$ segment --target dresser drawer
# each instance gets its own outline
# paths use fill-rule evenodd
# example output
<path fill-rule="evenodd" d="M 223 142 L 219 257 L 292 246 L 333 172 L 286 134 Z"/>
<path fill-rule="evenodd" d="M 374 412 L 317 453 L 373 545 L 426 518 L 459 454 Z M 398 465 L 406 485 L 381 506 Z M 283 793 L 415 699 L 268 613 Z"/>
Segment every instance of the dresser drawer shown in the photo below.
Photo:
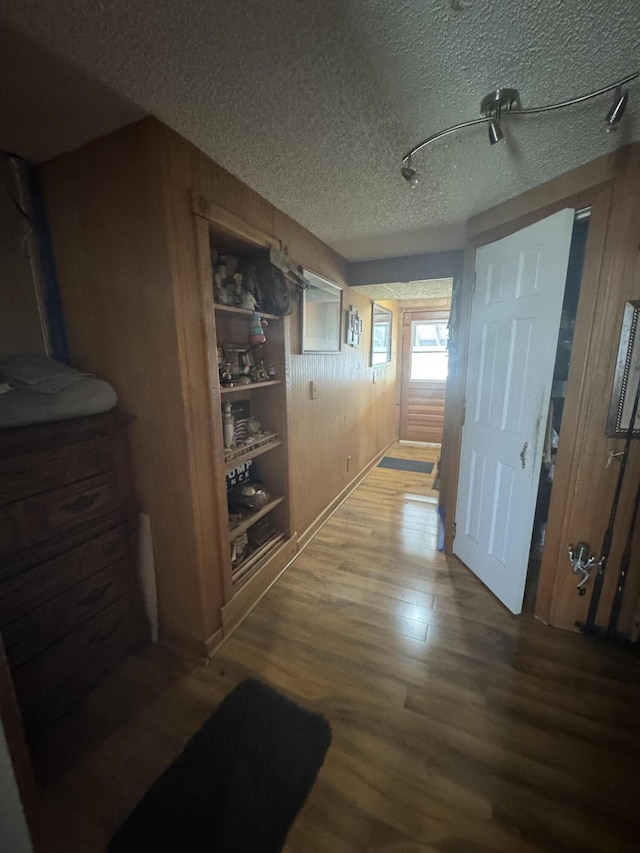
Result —
<path fill-rule="evenodd" d="M 132 643 L 134 616 L 131 600 L 128 594 L 101 612 L 86 624 L 72 632 L 50 649 L 24 665 L 13 669 L 13 680 L 25 727 L 29 732 L 54 719 L 66 710 L 90 685 L 103 670 L 120 658 Z"/>
<path fill-rule="evenodd" d="M 6 556 L 24 548 L 28 548 L 73 528 L 82 523 L 99 517 L 117 508 L 121 500 L 116 482 L 108 474 L 100 477 L 89 478 L 78 483 L 60 488 L 7 506 L 1 513 L 2 519 L 0 523 L 0 555 Z"/>
<path fill-rule="evenodd" d="M 91 478 L 80 483 L 65 487 L 35 498 L 29 499 L 26 503 L 25 510 L 28 536 L 31 544 L 69 529 L 87 520 L 98 517 L 114 508 L 117 504 L 117 497 L 115 485 L 109 477 L 104 476 L 99 478 Z"/>
<path fill-rule="evenodd" d="M 54 449 L 24 454 L 14 459 L 0 459 L 0 505 L 15 501 L 51 490 L 82 479 L 112 470 L 115 464 L 112 442 L 108 436 L 99 436 L 92 439 Z"/>
<path fill-rule="evenodd" d="M 127 542 L 125 528 L 121 526 L 95 537 L 71 550 L 40 565 L 20 573 L 0 584 L 0 629 L 6 625 L 115 562 L 123 559 L 127 553 Z"/>
<path fill-rule="evenodd" d="M 22 548 L 26 547 L 27 541 L 23 504 L 15 504 L 8 507 L 0 508 L 0 556 L 18 551 Z"/>
<path fill-rule="evenodd" d="M 76 628 L 83 624 L 127 593 L 129 589 L 125 562 L 121 561 L 106 568 L 60 595 L 52 599 L 21 618 L 8 624 L 2 631 L 3 639 L 8 659 L 12 667 L 17 667 L 36 655 L 44 651 L 55 642 Z"/>
<path fill-rule="evenodd" d="M 64 484 L 66 480 L 67 462 L 64 449 L 53 451 L 46 451 L 33 453 L 14 459 L 0 460 L 0 504 L 18 500 Z"/>

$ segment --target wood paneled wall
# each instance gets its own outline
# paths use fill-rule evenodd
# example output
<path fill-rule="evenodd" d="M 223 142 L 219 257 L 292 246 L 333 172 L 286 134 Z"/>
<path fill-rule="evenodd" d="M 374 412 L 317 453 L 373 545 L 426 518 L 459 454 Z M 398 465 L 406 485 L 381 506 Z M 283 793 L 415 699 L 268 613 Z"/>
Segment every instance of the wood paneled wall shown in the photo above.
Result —
<path fill-rule="evenodd" d="M 73 364 L 112 382 L 123 406 L 134 414 L 133 453 L 138 492 L 151 519 L 158 587 L 160 622 L 164 635 L 193 649 L 211 641 L 220 627 L 219 607 L 225 598 L 220 576 L 211 568 L 223 538 L 218 533 L 226 517 L 216 473 L 222 463 L 222 447 L 214 440 L 211 383 L 218 379 L 211 372 L 211 292 L 202 288 L 204 259 L 198 249 L 192 194 L 200 194 L 262 232 L 277 238 L 295 262 L 344 286 L 344 308 L 354 304 L 365 324 L 358 349 L 344 344 L 337 355 L 300 355 L 297 311 L 287 319 L 292 347 L 287 384 L 290 407 L 290 469 L 293 527 L 301 535 L 397 434 L 396 381 L 398 317 L 394 329 L 394 363 L 374 371 L 370 366 L 371 300 L 347 288 L 347 262 L 316 238 L 160 122 L 150 117 L 44 165 L 41 170 L 50 219 Z M 318 383 L 318 399 L 310 399 L 309 381 Z"/>
<path fill-rule="evenodd" d="M 120 406 L 135 416 L 131 434 L 137 494 L 151 519 L 160 617 L 165 635 L 205 637 L 210 626 L 198 566 L 190 484 L 190 448 L 183 411 L 183 385 L 164 207 L 164 187 L 159 128 L 153 121 L 130 126 L 42 166 L 41 170 L 72 364 L 112 383 L 118 392 Z"/>
<path fill-rule="evenodd" d="M 166 154 L 167 184 L 165 188 L 175 200 L 174 215 L 178 216 L 179 204 L 184 199 L 185 215 L 192 219 L 188 206 L 189 190 L 193 189 L 262 231 L 277 238 L 294 262 L 343 286 L 342 349 L 340 353 L 323 355 L 301 354 L 298 310 L 287 319 L 292 350 L 288 380 L 290 412 L 289 425 L 293 526 L 301 535 L 356 476 L 397 434 L 397 410 L 395 404 L 395 362 L 378 370 L 375 385 L 370 365 L 371 300 L 347 286 L 347 262 L 308 231 L 259 196 L 170 129 L 159 125 Z M 357 308 L 363 320 L 363 331 L 358 349 L 345 344 L 344 313 L 350 304 Z M 189 254 L 185 250 L 177 261 L 176 276 L 193 275 Z M 313 380 L 318 384 L 318 398 L 311 400 L 309 384 Z M 174 227 L 187 227 L 186 220 L 181 225 L 174 220 Z"/>
<path fill-rule="evenodd" d="M 441 476 L 441 498 L 447 507 L 446 548 L 452 548 L 451 526 L 457 495 L 457 481 L 470 309 L 475 247 L 503 237 L 562 208 L 591 206 L 592 211 L 562 427 L 536 609 L 537 617 L 555 626 L 575 630 L 575 620 L 585 618 L 590 596 L 579 597 L 567 555 L 568 543 L 587 539 L 595 552 L 599 551 L 618 472 L 616 465 L 607 466 L 608 452 L 620 450 L 624 442 L 606 438 L 605 429 L 624 304 L 626 300 L 640 297 L 640 146 L 634 145 L 592 162 L 470 220 L 459 313 L 458 354 L 450 371 L 445 429 L 446 440 Z M 601 626 L 607 623 L 622 548 L 630 519 L 633 492 L 640 477 L 640 444 L 634 442 L 613 550 L 607 569 L 605 588 L 597 620 Z M 640 575 L 636 565 L 630 575 L 619 628 L 632 634 L 638 630 L 638 599 Z M 635 554 L 640 546 L 640 531 L 636 531 Z"/>

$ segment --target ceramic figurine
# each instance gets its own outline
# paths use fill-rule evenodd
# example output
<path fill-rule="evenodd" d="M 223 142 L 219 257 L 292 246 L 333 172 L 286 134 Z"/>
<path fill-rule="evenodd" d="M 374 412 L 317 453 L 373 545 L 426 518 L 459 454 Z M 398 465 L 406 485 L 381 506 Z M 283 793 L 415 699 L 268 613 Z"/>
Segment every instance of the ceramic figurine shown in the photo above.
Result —
<path fill-rule="evenodd" d="M 263 330 L 263 322 L 257 313 L 254 313 L 251 318 L 250 323 L 250 342 L 252 346 L 260 345 L 266 343 L 266 336 Z"/>
<path fill-rule="evenodd" d="M 229 387 L 233 386 L 233 378 L 231 370 L 231 363 L 226 363 L 222 369 L 220 373 L 220 384 L 224 387 Z"/>
<path fill-rule="evenodd" d="M 231 402 L 226 402 L 223 407 L 223 439 L 225 448 L 229 449 L 235 446 L 235 424 L 231 409 Z"/>
<path fill-rule="evenodd" d="M 246 310 L 255 311 L 257 304 L 254 296 L 250 293 L 245 291 L 243 295 L 241 307 Z"/>

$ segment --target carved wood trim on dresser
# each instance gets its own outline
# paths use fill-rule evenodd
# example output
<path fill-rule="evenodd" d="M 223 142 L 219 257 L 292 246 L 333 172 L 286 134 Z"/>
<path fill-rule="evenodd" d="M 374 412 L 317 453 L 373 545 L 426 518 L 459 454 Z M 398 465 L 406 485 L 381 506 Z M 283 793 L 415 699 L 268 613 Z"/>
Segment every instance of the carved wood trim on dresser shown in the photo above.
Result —
<path fill-rule="evenodd" d="M 62 422 L 0 431 L 0 630 L 26 732 L 30 733 L 61 714 L 101 672 L 131 648 L 142 646 L 150 639 L 136 572 L 137 508 L 132 486 L 127 439 L 128 416 L 115 412 Z"/>

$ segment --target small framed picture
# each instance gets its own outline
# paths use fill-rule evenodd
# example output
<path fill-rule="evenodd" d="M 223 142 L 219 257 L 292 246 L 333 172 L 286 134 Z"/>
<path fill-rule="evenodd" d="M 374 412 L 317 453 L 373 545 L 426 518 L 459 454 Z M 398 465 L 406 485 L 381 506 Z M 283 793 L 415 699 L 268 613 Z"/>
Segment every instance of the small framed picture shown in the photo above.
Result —
<path fill-rule="evenodd" d="M 251 351 L 246 344 L 223 343 L 222 346 L 225 363 L 230 364 L 231 374 L 234 376 L 238 376 L 245 372 L 245 368 L 250 368 L 254 365 Z"/>

